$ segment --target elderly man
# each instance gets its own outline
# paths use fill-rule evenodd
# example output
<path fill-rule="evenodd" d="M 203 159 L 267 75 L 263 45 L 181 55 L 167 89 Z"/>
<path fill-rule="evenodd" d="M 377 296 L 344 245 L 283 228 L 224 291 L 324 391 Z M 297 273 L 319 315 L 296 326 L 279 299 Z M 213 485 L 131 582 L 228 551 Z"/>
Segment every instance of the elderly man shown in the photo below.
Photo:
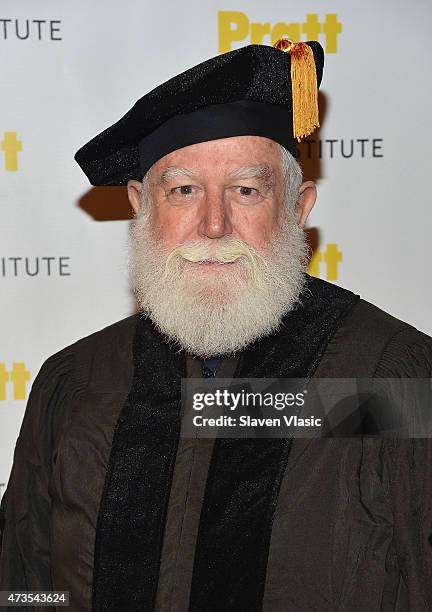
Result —
<path fill-rule="evenodd" d="M 73 610 L 246 611 L 431 610 L 432 447 L 429 441 L 349 437 L 338 439 L 202 439 L 181 437 L 180 394 L 182 377 L 286 378 L 407 377 L 431 378 L 432 340 L 344 289 L 307 276 L 304 225 L 317 197 L 314 183 L 304 181 L 295 157 L 295 141 L 317 126 L 316 96 L 324 61 L 319 43 L 295 44 L 283 41 L 275 48 L 253 45 L 213 58 L 168 81 L 142 98 L 127 115 L 81 149 L 76 157 L 93 184 L 125 184 L 136 216 L 132 229 L 131 270 L 140 313 L 87 337 L 47 359 L 35 381 L 17 445 L 11 478 L 2 504 L 4 524 L 0 585 L 3 590 L 69 590 Z"/>

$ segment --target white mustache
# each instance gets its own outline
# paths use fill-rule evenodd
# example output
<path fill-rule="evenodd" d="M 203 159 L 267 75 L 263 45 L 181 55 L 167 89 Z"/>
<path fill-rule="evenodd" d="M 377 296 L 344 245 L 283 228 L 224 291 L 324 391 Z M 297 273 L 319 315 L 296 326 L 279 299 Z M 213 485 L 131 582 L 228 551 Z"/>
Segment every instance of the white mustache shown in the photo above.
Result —
<path fill-rule="evenodd" d="M 166 258 L 164 280 L 179 272 L 178 262 L 181 257 L 190 262 L 196 263 L 211 262 L 224 264 L 225 263 L 232 263 L 243 258 L 245 266 L 249 268 L 253 276 L 253 280 L 256 281 L 258 261 L 267 265 L 267 262 L 263 256 L 242 240 L 229 236 L 225 236 L 216 243 L 209 243 L 208 240 L 197 240 L 175 247 Z"/>

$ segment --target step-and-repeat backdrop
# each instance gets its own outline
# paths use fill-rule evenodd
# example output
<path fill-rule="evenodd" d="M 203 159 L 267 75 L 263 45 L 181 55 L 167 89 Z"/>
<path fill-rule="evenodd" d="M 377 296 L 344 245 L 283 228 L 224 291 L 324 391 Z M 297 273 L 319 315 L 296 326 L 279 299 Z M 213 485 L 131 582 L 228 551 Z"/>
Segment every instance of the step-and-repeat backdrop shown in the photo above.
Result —
<path fill-rule="evenodd" d="M 31 385 L 44 359 L 76 340 L 134 312 L 126 265 L 129 220 L 131 215 L 123 188 L 91 189 L 72 156 L 80 146 L 124 114 L 137 99 L 163 81 L 205 59 L 250 43 L 270 44 L 285 34 L 294 40 L 319 39 L 327 53 L 320 101 L 322 128 L 299 147 L 305 175 L 318 183 L 319 199 L 308 225 L 314 251 L 310 273 L 353 290 L 392 314 L 431 334 L 430 238 L 432 213 L 429 191 L 431 174 L 430 70 L 432 5 L 426 0 L 363 0 L 311 0 L 304 2 L 273 0 L 190 0 L 184 3 L 127 0 L 98 2 L 45 0 L 41 2 L 3 0 L 0 6 L 0 195 L 1 199 L 0 244 L 0 496 L 4 490 L 11 467 L 13 451 Z"/>

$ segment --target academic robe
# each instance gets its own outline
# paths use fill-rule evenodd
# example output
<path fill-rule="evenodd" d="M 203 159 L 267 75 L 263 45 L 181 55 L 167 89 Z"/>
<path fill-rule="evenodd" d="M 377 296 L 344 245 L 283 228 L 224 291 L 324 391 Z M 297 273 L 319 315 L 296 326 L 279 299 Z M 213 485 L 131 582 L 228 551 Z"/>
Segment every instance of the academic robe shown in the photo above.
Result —
<path fill-rule="evenodd" d="M 134 315 L 75 343 L 46 360 L 34 383 L 16 447 L 10 480 L 2 502 L 3 535 L 0 568 L 0 590 L 68 590 L 73 610 L 80 611 L 237 612 L 424 611 L 432 609 L 432 446 L 430 440 L 353 437 L 334 439 L 187 439 L 180 436 L 180 378 L 200 375 L 200 361 L 173 348 L 144 315 Z M 219 375 L 245 378 L 316 377 L 432 377 L 432 339 L 342 288 L 308 277 L 300 306 L 285 316 L 280 329 L 240 351 L 237 359 L 225 359 Z"/>

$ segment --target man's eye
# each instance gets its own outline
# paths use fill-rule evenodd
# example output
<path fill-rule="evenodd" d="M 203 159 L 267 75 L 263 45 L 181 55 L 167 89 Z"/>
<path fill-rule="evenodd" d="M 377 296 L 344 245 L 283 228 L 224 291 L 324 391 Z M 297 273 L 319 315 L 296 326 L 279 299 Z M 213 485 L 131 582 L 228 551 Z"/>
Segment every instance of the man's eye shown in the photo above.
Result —
<path fill-rule="evenodd" d="M 189 185 L 186 185 L 182 186 L 171 189 L 171 192 L 175 194 L 182 195 L 191 195 L 193 192 L 193 186 Z"/>
<path fill-rule="evenodd" d="M 256 195 L 258 192 L 258 190 L 254 188 L 242 186 L 241 187 L 240 185 L 239 190 L 240 195 L 245 196 L 249 196 Z"/>

